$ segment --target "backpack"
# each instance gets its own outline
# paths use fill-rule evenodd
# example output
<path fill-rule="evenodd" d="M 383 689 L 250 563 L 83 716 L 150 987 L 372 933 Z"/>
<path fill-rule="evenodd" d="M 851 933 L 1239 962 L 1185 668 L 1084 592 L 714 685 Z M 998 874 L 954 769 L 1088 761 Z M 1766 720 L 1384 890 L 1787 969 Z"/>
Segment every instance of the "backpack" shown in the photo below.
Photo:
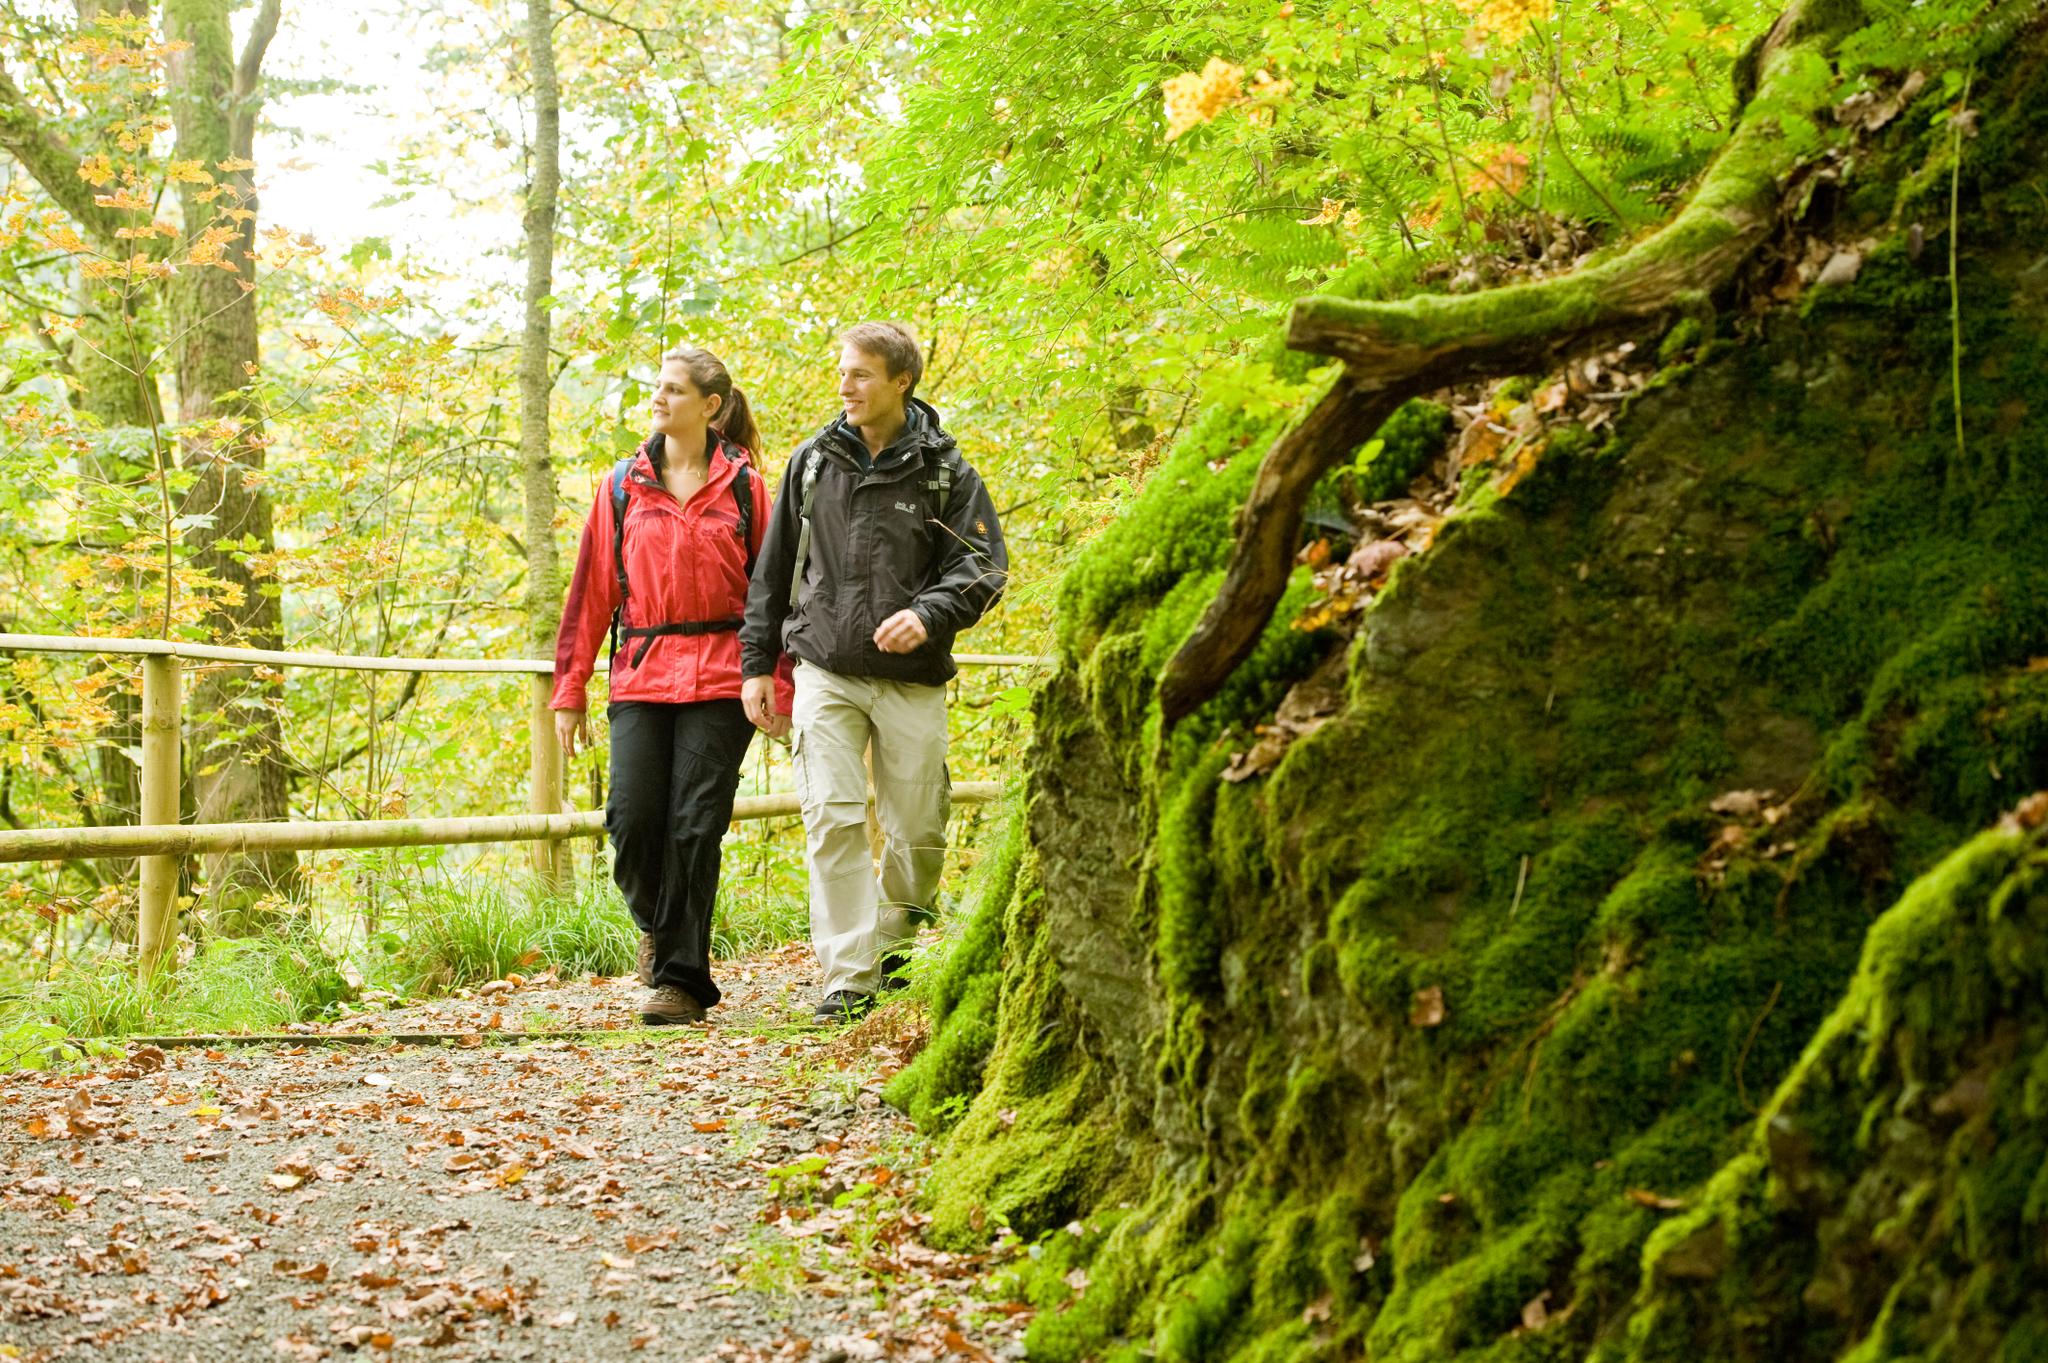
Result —
<path fill-rule="evenodd" d="M 630 591 L 624 556 L 625 520 L 628 499 L 627 480 L 639 453 L 619 459 L 606 481 L 614 518 L 614 569 L 619 603 L 612 614 L 608 662 L 615 658 L 621 632 L 628 639 L 643 639 L 630 664 L 636 668 L 642 663 L 655 638 L 664 635 L 695 635 L 738 630 L 743 622 L 740 617 L 698 622 L 671 622 L 653 626 L 623 627 L 623 614 Z M 737 533 L 744 550 L 746 572 L 751 578 L 756 558 L 752 543 L 751 467 L 743 463 L 738 465 L 730 487 L 738 515 Z"/>
<path fill-rule="evenodd" d="M 790 609 L 795 609 L 798 603 L 812 535 L 812 516 L 817 478 L 824 456 L 815 452 L 815 438 L 799 448 L 793 462 L 802 461 L 799 503 L 800 528 L 788 598 Z M 926 516 L 927 525 L 941 519 L 950 496 L 952 481 L 952 460 L 958 458 L 957 451 L 948 446 L 933 462 L 929 477 L 919 484 L 921 489 L 935 496 L 938 514 Z"/>

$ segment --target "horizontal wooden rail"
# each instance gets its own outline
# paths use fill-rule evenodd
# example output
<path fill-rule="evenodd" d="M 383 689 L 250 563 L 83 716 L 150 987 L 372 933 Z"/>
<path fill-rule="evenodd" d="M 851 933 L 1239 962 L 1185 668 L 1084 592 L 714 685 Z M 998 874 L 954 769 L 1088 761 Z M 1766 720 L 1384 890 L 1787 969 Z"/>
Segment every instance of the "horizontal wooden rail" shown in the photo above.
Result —
<path fill-rule="evenodd" d="M 455 818 L 303 822 L 164 825 L 0 831 L 0 862 L 110 857 L 147 857 L 285 850 L 319 850 L 555 840 L 604 834 L 604 812 L 586 812 Z M 732 822 L 798 815 L 800 811 L 795 794 L 738 797 Z M 961 782 L 951 788 L 955 804 L 983 804 L 999 799 L 1002 787 L 998 782 Z"/>
<path fill-rule="evenodd" d="M 525 659 L 473 659 L 382 657 L 238 648 L 155 639 L 87 638 L 0 633 L 0 652 L 19 652 L 173 657 L 196 661 L 345 670 L 429 673 L 508 674 L 552 674 L 553 660 Z M 1050 665 L 1052 657 L 1018 654 L 955 654 L 954 661 L 963 666 L 1017 666 Z"/>
<path fill-rule="evenodd" d="M 241 648 L 147 638 L 112 638 L 0 633 L 0 652 L 140 656 L 142 677 L 139 826 L 0 831 L 0 863 L 115 857 L 139 857 L 138 918 L 139 971 L 150 975 L 176 938 L 179 859 L 188 855 L 524 841 L 533 843 L 533 865 L 544 880 L 561 885 L 568 875 L 562 839 L 603 834 L 602 812 L 565 813 L 563 756 L 550 713 L 554 663 L 550 660 L 381 657 Z M 213 824 L 178 824 L 181 771 L 181 662 L 413 673 L 521 674 L 529 676 L 529 814 L 441 819 Z M 794 795 L 750 797 L 736 802 L 735 821 L 799 813 Z M 1018 654 L 958 654 L 954 661 L 969 667 L 1033 667 L 1051 664 L 1053 658 Z M 997 799 L 996 783 L 963 783 L 952 788 L 960 804 Z"/>

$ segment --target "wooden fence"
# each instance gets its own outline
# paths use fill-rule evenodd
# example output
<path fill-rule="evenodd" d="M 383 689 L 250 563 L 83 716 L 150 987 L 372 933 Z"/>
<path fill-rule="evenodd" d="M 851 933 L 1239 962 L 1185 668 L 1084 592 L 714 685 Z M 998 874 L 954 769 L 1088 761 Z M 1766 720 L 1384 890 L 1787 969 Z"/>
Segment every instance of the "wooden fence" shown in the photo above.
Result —
<path fill-rule="evenodd" d="M 315 850 L 533 841 L 536 870 L 556 881 L 564 875 L 563 839 L 602 835 L 603 811 L 564 812 L 563 761 L 549 706 L 553 682 L 552 661 L 369 657 L 235 648 L 150 639 L 99 639 L 0 633 L 0 652 L 141 656 L 143 667 L 139 822 L 137 826 L 0 830 L 0 863 L 104 857 L 139 857 L 138 942 L 143 972 L 149 972 L 175 936 L 178 862 L 192 854 L 268 850 Z M 522 815 L 445 818 L 263 823 L 181 824 L 179 820 L 181 767 L 181 664 L 183 660 L 247 665 L 419 673 L 522 674 L 530 677 L 528 812 Z M 734 822 L 798 814 L 795 795 L 744 796 L 735 803 Z M 966 666 L 1031 666 L 1048 660 L 1028 655 L 958 654 L 955 661 Z M 967 782 L 953 785 L 955 803 L 983 803 L 998 797 L 999 782 Z"/>

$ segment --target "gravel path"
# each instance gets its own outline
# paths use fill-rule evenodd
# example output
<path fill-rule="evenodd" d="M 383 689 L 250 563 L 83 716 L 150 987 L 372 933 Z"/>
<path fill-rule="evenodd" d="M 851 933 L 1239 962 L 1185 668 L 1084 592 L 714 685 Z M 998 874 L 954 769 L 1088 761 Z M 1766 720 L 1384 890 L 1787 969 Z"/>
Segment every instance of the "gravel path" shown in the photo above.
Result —
<path fill-rule="evenodd" d="M 704 1027 L 639 1030 L 631 981 L 532 984 L 373 1017 L 381 1032 L 450 1032 L 447 1045 L 305 1043 L 136 1049 L 102 1073 L 0 1076 L 0 1358 L 142 1360 L 377 1358 L 514 1359 L 910 1359 L 1017 1357 L 1026 1310 L 983 1298 L 988 1261 L 926 1249 L 910 1201 L 924 1154 L 914 1129 L 879 1102 L 880 1078 L 916 1044 L 914 1016 L 894 1008 L 845 1033 L 800 1028 L 814 990 L 807 953 L 789 952 L 729 967 L 727 999 Z M 547 1040 L 504 1036 L 530 1016 L 585 1035 Z"/>

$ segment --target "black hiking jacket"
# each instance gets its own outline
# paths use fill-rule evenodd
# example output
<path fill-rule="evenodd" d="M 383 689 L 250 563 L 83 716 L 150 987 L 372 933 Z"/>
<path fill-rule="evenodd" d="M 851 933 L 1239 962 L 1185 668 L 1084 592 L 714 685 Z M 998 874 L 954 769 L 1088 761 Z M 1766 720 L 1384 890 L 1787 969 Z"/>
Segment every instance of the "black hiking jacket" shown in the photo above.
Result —
<path fill-rule="evenodd" d="M 965 461 L 931 405 L 913 397 L 905 431 L 869 464 L 861 434 L 840 415 L 797 450 L 785 471 L 751 579 L 741 635 L 743 676 L 770 675 L 782 652 L 840 674 L 939 685 L 953 677 L 952 641 L 996 602 L 1007 580 L 1007 554 L 995 508 L 979 475 Z M 915 610 L 927 629 L 927 642 L 908 654 L 885 654 L 872 641 L 881 622 L 905 607 Z M 810 541 L 799 599 L 792 609 L 790 591 L 798 546 L 803 479 L 808 462 L 818 461 Z M 947 462 L 951 481 L 942 505 L 930 484 L 939 461 Z"/>

